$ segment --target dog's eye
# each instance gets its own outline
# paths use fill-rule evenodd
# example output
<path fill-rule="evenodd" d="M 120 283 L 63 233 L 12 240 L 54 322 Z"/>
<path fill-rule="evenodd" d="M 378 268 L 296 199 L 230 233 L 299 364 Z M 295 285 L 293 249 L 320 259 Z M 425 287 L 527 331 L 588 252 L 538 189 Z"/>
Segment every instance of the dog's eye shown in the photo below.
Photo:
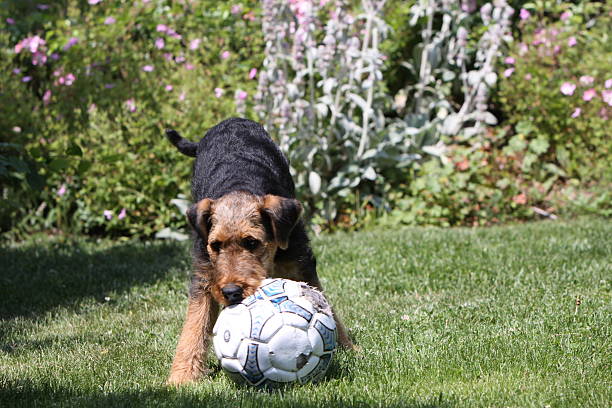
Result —
<path fill-rule="evenodd" d="M 248 238 L 244 238 L 241 243 L 242 246 L 246 249 L 250 251 L 253 251 L 257 249 L 261 244 L 261 242 L 254 238 L 250 237 Z"/>
<path fill-rule="evenodd" d="M 214 252 L 219 252 L 221 248 L 221 242 L 219 241 L 214 241 L 209 244 L 211 248 Z"/>

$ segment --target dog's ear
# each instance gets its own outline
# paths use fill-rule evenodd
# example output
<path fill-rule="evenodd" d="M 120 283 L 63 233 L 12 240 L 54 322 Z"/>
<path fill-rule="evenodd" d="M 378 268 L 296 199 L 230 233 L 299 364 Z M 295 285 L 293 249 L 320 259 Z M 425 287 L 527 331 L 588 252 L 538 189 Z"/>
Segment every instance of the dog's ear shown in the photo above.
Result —
<path fill-rule="evenodd" d="M 206 198 L 194 204 L 188 209 L 186 214 L 189 222 L 193 228 L 204 242 L 207 242 L 208 238 L 208 234 L 211 226 L 210 218 L 211 214 L 211 209 L 213 201 L 207 198 Z"/>
<path fill-rule="evenodd" d="M 275 241 L 282 250 L 287 249 L 291 232 L 297 223 L 302 213 L 302 206 L 298 200 L 290 198 L 286 198 L 274 195 L 265 195 L 262 211 L 269 217 Z"/>

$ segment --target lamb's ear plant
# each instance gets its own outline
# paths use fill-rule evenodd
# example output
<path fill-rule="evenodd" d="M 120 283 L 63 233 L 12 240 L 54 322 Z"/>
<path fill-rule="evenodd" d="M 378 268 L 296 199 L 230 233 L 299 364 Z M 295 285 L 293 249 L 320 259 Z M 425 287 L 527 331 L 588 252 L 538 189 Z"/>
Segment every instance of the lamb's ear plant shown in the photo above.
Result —
<path fill-rule="evenodd" d="M 512 41 L 511 20 L 514 11 L 505 0 L 496 0 L 492 3 L 486 3 L 479 9 L 484 33 L 477 39 L 471 38 L 470 28 L 477 16 L 471 14 L 477 9 L 474 1 L 420 0 L 410 10 L 410 25 L 421 29 L 422 42 L 416 46 L 415 60 L 402 63 L 416 78 L 415 83 L 408 84 L 403 91 L 407 101 L 405 105 L 396 107 L 404 116 L 403 121 L 395 123 L 406 134 L 423 134 L 424 146 L 432 145 L 441 135 L 458 136 L 461 140 L 482 133 L 486 125 L 496 125 L 497 119 L 488 109 L 488 100 L 491 88 L 498 82 L 495 66 L 506 42 Z M 461 89 L 461 104 L 453 103 L 453 93 L 459 85 Z M 425 150 L 431 153 L 441 152 L 442 145 Z"/>
<path fill-rule="evenodd" d="M 400 119 L 388 119 L 383 113 L 391 108 L 391 100 L 383 88 L 383 65 L 385 58 L 379 47 L 389 30 L 383 18 L 384 0 L 362 0 L 360 14 L 353 16 L 346 0 L 326 2 L 263 0 L 263 26 L 265 41 L 265 58 L 259 80 L 256 111 L 289 158 L 301 198 L 312 213 L 315 209 L 327 223 L 337 218 L 339 210 L 354 203 L 358 208 L 366 202 L 375 206 L 384 206 L 386 186 L 407 178 L 405 169 L 429 155 L 441 156 L 445 151 L 440 136 L 461 134 L 466 137 L 482 132 L 485 124 L 496 124 L 496 119 L 487 109 L 488 90 L 497 82 L 494 65 L 504 41 L 510 38 L 510 18 L 514 10 L 503 0 L 484 5 L 480 11 L 486 30 L 474 46 L 469 45 L 469 23 L 476 6 L 469 1 L 460 4 L 446 0 L 420 0 L 411 9 L 410 24 L 422 30 L 422 40 L 415 48 L 415 60 L 403 63 L 417 81 L 407 84 L 402 92 L 404 103 L 394 104 Z M 452 102 L 453 89 L 461 88 L 463 95 L 460 107 Z"/>
<path fill-rule="evenodd" d="M 264 0 L 262 22 L 266 46 L 263 69 L 260 75 L 256 109 L 270 131 L 289 158 L 298 189 L 310 210 L 314 210 L 314 203 L 325 203 L 318 211 L 327 222 L 336 218 L 339 202 L 346 201 L 352 189 L 367 183 L 370 189 L 375 186 L 382 161 L 378 154 L 384 146 L 386 124 L 383 112 L 385 96 L 381 88 L 384 56 L 380 53 L 380 44 L 387 34 L 388 28 L 381 15 L 385 0 L 363 0 L 361 13 L 354 16 L 348 12 L 348 2 L 344 0 L 328 2 L 288 2 L 280 0 Z"/>

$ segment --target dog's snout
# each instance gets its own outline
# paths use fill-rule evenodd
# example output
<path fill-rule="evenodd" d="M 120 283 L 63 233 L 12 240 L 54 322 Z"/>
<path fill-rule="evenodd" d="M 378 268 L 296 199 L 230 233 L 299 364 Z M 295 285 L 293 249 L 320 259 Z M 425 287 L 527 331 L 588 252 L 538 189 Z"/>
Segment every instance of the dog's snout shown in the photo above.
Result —
<path fill-rule="evenodd" d="M 243 290 L 240 286 L 233 284 L 229 284 L 220 289 L 223 295 L 230 305 L 240 303 L 243 299 Z"/>

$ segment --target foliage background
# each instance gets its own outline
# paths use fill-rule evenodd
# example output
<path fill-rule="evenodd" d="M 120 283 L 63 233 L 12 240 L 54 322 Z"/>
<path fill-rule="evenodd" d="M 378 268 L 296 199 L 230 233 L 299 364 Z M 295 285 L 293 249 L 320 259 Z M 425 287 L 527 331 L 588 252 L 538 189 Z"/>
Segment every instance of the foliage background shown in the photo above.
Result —
<path fill-rule="evenodd" d="M 186 221 L 172 199 L 189 197 L 190 160 L 176 152 L 163 137 L 163 129 L 172 126 L 194 141 L 217 122 L 239 113 L 256 120 L 253 101 L 264 51 L 259 2 L 177 1 L 69 0 L 48 2 L 9 0 L 0 4 L 0 17 L 5 29 L 0 32 L 0 171 L 1 190 L 0 227 L 5 237 L 20 238 L 36 230 L 147 237 L 167 228 L 181 230 Z M 372 223 L 395 224 L 480 225 L 510 220 L 588 212 L 610 215 L 610 102 L 605 95 L 612 65 L 610 33 L 610 6 L 607 2 L 511 1 L 515 10 L 513 29 L 514 42 L 506 52 L 515 62 L 508 65 L 502 56 L 498 62 L 499 86 L 490 106 L 501 122 L 478 137 L 440 136 L 446 147 L 443 160 L 424 157 L 390 177 L 380 176 L 373 191 L 365 179 L 347 195 L 325 197 L 339 208 L 331 220 L 318 218 L 316 208 L 310 208 L 315 223 L 326 228 L 362 227 Z M 389 119 L 399 116 L 393 101 L 414 79 L 401 63 L 414 57 L 422 33 L 408 24 L 413 1 L 392 0 L 385 5 L 385 21 L 392 27 L 380 50 L 387 56 L 384 72 L 385 114 Z M 469 41 L 476 42 L 483 30 L 477 11 L 466 22 L 470 29 Z M 565 81 L 576 85 L 578 90 L 567 96 L 559 91 Z M 448 100 L 461 104 L 459 88 L 453 88 Z M 598 96 L 586 102 L 583 95 L 592 86 Z M 579 84 L 583 76 L 594 78 L 589 88 Z M 353 12 L 359 13 L 359 2 L 350 2 Z M 567 46 L 570 36 L 577 40 L 578 46 Z M 482 6 L 485 2 L 466 1 L 466 5 Z M 35 35 L 45 42 L 32 45 Z M 541 46 L 531 44 L 544 37 Z M 571 117 L 578 107 L 582 114 Z M 530 45 L 524 54 L 521 44 Z"/>

